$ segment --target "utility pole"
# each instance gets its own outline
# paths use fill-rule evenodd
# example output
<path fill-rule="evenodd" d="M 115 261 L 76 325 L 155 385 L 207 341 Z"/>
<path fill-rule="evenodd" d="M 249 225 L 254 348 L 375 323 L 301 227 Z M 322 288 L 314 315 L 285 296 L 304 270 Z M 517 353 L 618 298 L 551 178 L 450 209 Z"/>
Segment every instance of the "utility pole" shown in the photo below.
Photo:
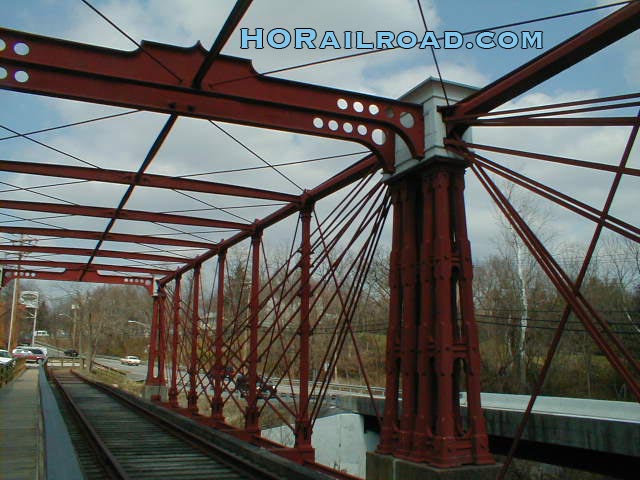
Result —
<path fill-rule="evenodd" d="M 18 255 L 17 270 L 17 274 L 14 278 L 11 313 L 10 320 L 9 332 L 7 344 L 7 350 L 11 352 L 12 350 L 11 346 L 12 342 L 13 328 L 16 317 L 18 302 L 19 282 L 22 256 L 22 252 L 19 252 Z M 22 245 L 24 241 L 24 235 L 21 235 L 19 242 L 20 245 Z"/>
<path fill-rule="evenodd" d="M 16 313 L 18 302 L 19 279 L 19 275 L 14 277 L 11 312 L 10 321 L 9 332 L 7 344 L 7 350 L 10 351 L 12 350 L 12 343 L 13 327 L 15 320 Z M 20 268 L 18 265 L 18 274 Z"/>

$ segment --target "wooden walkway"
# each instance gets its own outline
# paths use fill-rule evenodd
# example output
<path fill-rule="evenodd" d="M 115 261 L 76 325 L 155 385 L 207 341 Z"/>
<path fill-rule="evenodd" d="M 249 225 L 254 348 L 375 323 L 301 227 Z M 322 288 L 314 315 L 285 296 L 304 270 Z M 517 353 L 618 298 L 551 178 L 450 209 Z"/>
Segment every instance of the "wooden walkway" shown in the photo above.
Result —
<path fill-rule="evenodd" d="M 43 430 L 38 385 L 38 368 L 27 368 L 19 377 L 0 389 L 0 478 L 8 480 L 38 480 L 44 477 L 44 462 L 42 434 Z"/>

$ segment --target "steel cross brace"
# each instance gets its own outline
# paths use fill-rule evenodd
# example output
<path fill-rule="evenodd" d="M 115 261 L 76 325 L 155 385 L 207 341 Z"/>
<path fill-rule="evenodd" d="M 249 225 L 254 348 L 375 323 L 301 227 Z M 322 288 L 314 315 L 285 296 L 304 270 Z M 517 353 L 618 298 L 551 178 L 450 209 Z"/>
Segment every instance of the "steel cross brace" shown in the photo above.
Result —
<path fill-rule="evenodd" d="M 419 158 L 425 152 L 422 106 L 380 97 L 262 76 L 254 70 L 249 60 L 223 55 L 216 57 L 216 66 L 202 78 L 200 90 L 187 83 L 196 74 L 208 53 L 200 44 L 187 48 L 143 41 L 141 49 L 129 52 L 109 49 L 0 28 L 0 39 L 7 45 L 0 53 L 0 65 L 8 71 L 6 77 L 0 80 L 0 88 L 44 95 L 261 127 L 357 142 L 374 151 L 387 171 L 393 171 L 395 147 L 394 134 L 398 135 L 407 145 L 413 157 Z M 23 43 L 29 48 L 24 56 L 20 47 Z"/>
<path fill-rule="evenodd" d="M 115 233 L 109 233 L 104 237 L 104 241 L 129 243 L 146 244 L 178 246 L 190 248 L 205 249 L 211 248 L 211 244 L 206 242 L 171 238 L 158 236 Z M 102 237 L 102 232 L 95 231 L 75 230 L 59 228 L 50 228 L 18 227 L 0 226 L 0 232 L 12 234 L 23 234 L 29 236 L 40 236 L 84 239 L 93 240 L 98 240 Z"/>
<path fill-rule="evenodd" d="M 61 247 L 35 246 L 29 245 L 8 245 L 0 244 L 0 251 L 12 251 L 32 253 L 42 253 L 81 256 L 89 256 L 93 253 L 93 249 Z M 100 250 L 96 256 L 102 257 L 139 260 L 153 262 L 186 263 L 190 258 L 165 255 L 151 254 L 136 252 L 105 250 Z"/>
<path fill-rule="evenodd" d="M 0 171 L 4 171 L 37 175 L 59 177 L 128 185 L 135 184 L 141 187 L 148 187 L 180 190 L 203 193 L 264 199 L 285 202 L 294 202 L 298 200 L 298 195 L 221 183 L 150 174 L 138 174 L 134 172 L 50 164 L 44 164 L 28 162 L 0 160 Z"/>
<path fill-rule="evenodd" d="M 0 265 L 35 266 L 42 267 L 59 268 L 81 271 L 86 268 L 86 264 L 77 262 L 67 262 L 40 260 L 23 259 L 18 260 L 4 259 L 0 259 Z M 96 272 L 102 270 L 120 272 L 128 272 L 140 274 L 145 273 L 153 275 L 165 275 L 172 272 L 169 270 L 146 267 L 135 267 L 122 265 L 92 264 L 88 271 Z"/>
<path fill-rule="evenodd" d="M 127 220 L 153 222 L 199 226 L 217 228 L 225 228 L 237 230 L 249 229 L 251 225 L 244 223 L 175 214 L 149 212 L 145 211 L 131 210 L 120 210 L 119 215 L 119 220 Z M 8 209 L 45 212 L 50 213 L 57 213 L 65 215 L 78 215 L 102 218 L 112 218 L 116 213 L 116 209 L 110 208 L 80 205 L 39 202 L 31 202 L 3 200 L 2 207 Z"/>

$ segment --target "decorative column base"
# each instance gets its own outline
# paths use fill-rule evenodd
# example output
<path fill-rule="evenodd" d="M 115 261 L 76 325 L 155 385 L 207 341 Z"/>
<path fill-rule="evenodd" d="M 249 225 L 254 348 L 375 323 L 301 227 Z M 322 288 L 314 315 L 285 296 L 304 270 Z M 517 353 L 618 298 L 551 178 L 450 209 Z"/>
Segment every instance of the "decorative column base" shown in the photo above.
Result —
<path fill-rule="evenodd" d="M 427 464 L 408 461 L 388 455 L 383 455 L 368 451 L 366 459 L 366 480 L 490 480 L 495 480 L 501 468 L 501 464 L 483 465 L 469 465 L 451 468 L 439 468 Z"/>
<path fill-rule="evenodd" d="M 157 385 L 149 384 L 145 384 L 143 391 L 143 399 L 155 402 L 167 402 L 169 397 L 168 396 L 168 389 L 166 385 L 156 384 Z"/>

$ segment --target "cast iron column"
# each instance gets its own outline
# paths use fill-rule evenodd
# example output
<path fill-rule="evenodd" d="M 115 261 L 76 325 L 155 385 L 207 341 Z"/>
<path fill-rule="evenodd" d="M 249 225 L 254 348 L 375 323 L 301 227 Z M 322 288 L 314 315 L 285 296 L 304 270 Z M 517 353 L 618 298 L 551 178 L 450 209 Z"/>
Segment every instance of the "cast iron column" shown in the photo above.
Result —
<path fill-rule="evenodd" d="M 311 445 L 312 431 L 308 412 L 309 402 L 309 381 L 310 361 L 309 357 L 310 351 L 309 347 L 310 333 L 310 298 L 311 294 L 310 283 L 311 253 L 311 217 L 313 209 L 313 205 L 307 205 L 300 213 L 302 228 L 300 272 L 301 277 L 300 298 L 300 320 L 299 333 L 300 339 L 299 396 L 299 409 L 295 427 L 295 447 L 304 459 L 310 461 L 314 460 L 314 451 Z"/>
<path fill-rule="evenodd" d="M 198 344 L 199 322 L 199 312 L 200 280 L 201 265 L 199 263 L 194 269 L 192 293 L 191 343 L 190 356 L 190 363 L 188 371 L 190 388 L 187 397 L 189 411 L 193 414 L 198 414 L 198 409 L 197 401 L 198 399 L 197 391 L 198 375 Z"/>
<path fill-rule="evenodd" d="M 258 337 L 259 315 L 260 306 L 259 302 L 260 284 L 260 247 L 262 235 L 262 230 L 255 232 L 252 237 L 252 279 L 250 305 L 249 340 L 248 383 L 249 390 L 246 414 L 245 419 L 245 430 L 252 435 L 257 435 L 260 433 L 259 422 L 259 413 L 257 405 L 257 391 Z"/>
<path fill-rule="evenodd" d="M 217 421 L 224 422 L 224 404 L 223 400 L 224 378 L 225 370 L 222 362 L 223 356 L 224 303 L 225 299 L 224 294 L 224 285 L 226 254 L 226 250 L 218 252 L 218 275 L 217 298 L 216 321 L 215 355 L 214 368 L 214 397 L 212 401 L 212 418 Z"/>
<path fill-rule="evenodd" d="M 464 204 L 464 176 L 466 164 L 460 160 L 436 156 L 404 175 L 391 179 L 391 190 L 394 203 L 394 224 L 390 274 L 391 296 L 387 352 L 387 379 L 385 414 L 378 453 L 389 454 L 415 462 L 423 462 L 442 468 L 471 464 L 481 465 L 495 463 L 488 449 L 488 441 L 480 404 L 480 360 L 478 338 L 473 306 L 471 252 L 467 234 Z M 468 415 L 463 418 L 460 407 L 460 391 L 466 391 Z M 397 387 L 401 379 L 402 395 Z M 397 407 L 402 400 L 402 411 Z"/>
<path fill-rule="evenodd" d="M 158 324 L 159 310 L 159 297 L 153 297 L 153 309 L 151 326 L 149 340 L 149 349 L 147 369 L 147 374 L 145 384 L 148 386 L 156 386 L 160 383 L 155 375 L 155 370 L 157 358 L 158 342 L 158 332 L 159 328 Z"/>
<path fill-rule="evenodd" d="M 172 367 L 171 374 L 171 383 L 168 395 L 169 395 L 169 402 L 172 407 L 178 407 L 178 399 L 177 378 L 179 366 L 178 347 L 179 343 L 180 323 L 181 293 L 181 276 L 177 276 L 174 285 L 174 293 L 172 302 L 173 324 L 172 347 L 172 356 L 171 363 Z"/>

